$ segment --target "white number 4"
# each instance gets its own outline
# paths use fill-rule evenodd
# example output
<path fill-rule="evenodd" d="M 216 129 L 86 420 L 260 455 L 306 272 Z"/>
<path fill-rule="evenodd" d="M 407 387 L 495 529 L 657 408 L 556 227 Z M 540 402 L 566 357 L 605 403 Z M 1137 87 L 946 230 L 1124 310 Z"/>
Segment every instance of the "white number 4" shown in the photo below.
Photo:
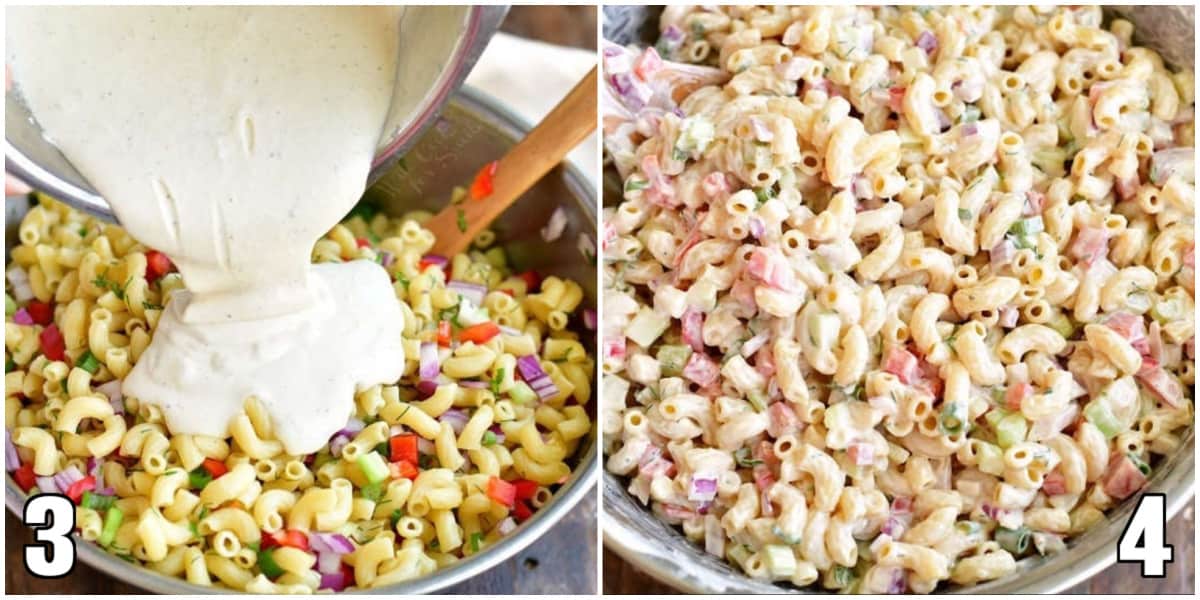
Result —
<path fill-rule="evenodd" d="M 34 536 L 37 543 L 25 546 L 24 553 L 25 568 L 32 574 L 44 578 L 60 578 L 71 572 L 75 563 L 75 551 L 74 540 L 69 536 L 75 527 L 75 507 L 71 500 L 61 494 L 41 494 L 29 498 L 24 507 L 23 522 L 34 529 Z"/>
<path fill-rule="evenodd" d="M 1165 537 L 1166 526 L 1165 495 L 1160 493 L 1150 493 L 1142 496 L 1118 542 L 1117 559 L 1119 563 L 1142 563 L 1142 577 L 1155 578 L 1165 577 L 1167 564 L 1173 563 L 1173 546 L 1166 544 Z"/>

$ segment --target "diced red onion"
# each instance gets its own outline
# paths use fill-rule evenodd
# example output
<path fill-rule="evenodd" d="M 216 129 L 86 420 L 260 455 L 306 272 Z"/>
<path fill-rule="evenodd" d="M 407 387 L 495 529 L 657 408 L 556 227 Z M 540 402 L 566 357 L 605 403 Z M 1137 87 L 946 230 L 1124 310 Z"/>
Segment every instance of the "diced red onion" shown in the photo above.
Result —
<path fill-rule="evenodd" d="M 26 308 L 20 308 L 14 313 L 12 318 L 14 323 L 25 326 L 35 325 L 32 317 L 28 312 Z"/>
<path fill-rule="evenodd" d="M 675 25 L 670 25 L 662 32 L 661 36 L 666 39 L 673 42 L 679 42 L 683 41 L 684 37 L 683 31 Z"/>
<path fill-rule="evenodd" d="M 421 398 L 429 398 L 436 392 L 438 385 L 436 381 L 430 380 L 422 380 L 417 382 L 415 387 L 418 393 Z"/>
<path fill-rule="evenodd" d="M 468 298 L 471 302 L 477 306 L 482 305 L 487 292 L 486 286 L 479 284 L 457 280 L 451 280 L 446 286 L 447 288 L 455 291 L 461 296 Z"/>
<path fill-rule="evenodd" d="M 990 250 L 990 263 L 993 269 L 1000 267 L 1009 263 L 1015 254 L 1015 246 L 1011 240 L 1006 238 Z"/>
<path fill-rule="evenodd" d="M 384 268 L 388 268 L 393 264 L 395 260 L 395 256 L 391 253 L 387 251 L 381 251 L 380 256 L 380 263 Z"/>
<path fill-rule="evenodd" d="M 560 238 L 567 223 L 567 217 L 561 205 L 553 211 L 546 224 L 540 231 L 542 239 L 547 242 L 552 242 Z"/>
<path fill-rule="evenodd" d="M 98 485 L 95 493 L 101 495 L 111 496 L 115 496 L 116 494 L 115 490 L 111 487 L 106 487 L 100 488 Z"/>
<path fill-rule="evenodd" d="M 910 497 L 902 496 L 896 496 L 891 503 L 891 512 L 894 514 L 911 514 L 912 510 L 912 500 Z"/>
<path fill-rule="evenodd" d="M 352 415 L 348 420 L 346 425 L 342 429 L 335 433 L 335 435 L 342 435 L 348 437 L 352 437 L 362 431 L 365 427 L 365 423 L 360 419 Z"/>
<path fill-rule="evenodd" d="M 6 428 L 5 443 L 6 468 L 9 473 L 17 470 L 21 466 L 19 456 L 11 436 L 11 430 Z"/>
<path fill-rule="evenodd" d="M 765 226 L 762 220 L 757 217 L 752 217 L 748 223 L 750 234 L 757 239 L 761 239 L 765 232 Z"/>
<path fill-rule="evenodd" d="M 449 259 L 444 256 L 436 254 L 427 254 L 422 257 L 423 261 L 430 264 L 436 265 L 444 269 L 449 264 Z"/>
<path fill-rule="evenodd" d="M 1079 411 L 1078 404 L 1073 402 L 1067 404 L 1067 408 L 1055 414 L 1045 417 L 1039 419 L 1034 422 L 1030 430 L 1031 439 L 1038 441 L 1047 439 L 1060 432 L 1067 426 L 1075 421 Z"/>
<path fill-rule="evenodd" d="M 431 342 L 421 342 L 419 349 L 419 376 L 421 381 L 434 381 L 439 374 L 440 368 L 437 343 Z"/>
<path fill-rule="evenodd" d="M 597 313 L 594 309 L 588 308 L 583 311 L 583 320 L 585 328 L 592 331 L 596 330 L 598 323 Z"/>
<path fill-rule="evenodd" d="M 439 421 L 450 424 L 456 435 L 461 433 L 469 420 L 469 416 L 462 410 L 452 408 L 441 414 L 438 418 Z"/>
<path fill-rule="evenodd" d="M 318 552 L 317 557 L 316 570 L 323 575 L 341 572 L 342 559 L 342 555 L 330 552 Z"/>
<path fill-rule="evenodd" d="M 962 129 L 962 133 L 963 137 L 970 137 L 976 135 L 978 132 L 978 128 L 974 122 L 963 125 Z"/>
<path fill-rule="evenodd" d="M 542 400 L 558 395 L 559 391 L 553 382 L 541 367 L 536 355 L 528 355 L 518 358 L 516 366 L 521 376 L 537 393 Z"/>
<path fill-rule="evenodd" d="M 771 337 L 771 331 L 765 330 L 760 332 L 743 343 L 740 352 L 743 357 L 748 358 L 764 346 Z"/>
<path fill-rule="evenodd" d="M 603 50 L 603 57 L 612 57 L 620 55 L 623 51 L 620 47 L 614 46 L 606 46 Z"/>
<path fill-rule="evenodd" d="M 907 590 L 907 577 L 904 569 L 892 567 L 891 574 L 888 587 L 886 591 L 887 594 L 905 594 Z"/>
<path fill-rule="evenodd" d="M 898 518 L 889 516 L 884 522 L 879 531 L 897 540 L 902 535 L 906 528 L 904 523 Z"/>
<path fill-rule="evenodd" d="M 340 457 L 343 449 L 349 443 L 350 439 L 348 436 L 341 434 L 337 434 L 329 443 L 330 454 L 334 457 Z"/>
<path fill-rule="evenodd" d="M 39 490 L 44 493 L 51 494 L 64 493 L 64 490 L 60 489 L 53 477 L 45 476 L 47 477 L 40 476 L 35 477 L 36 484 Z"/>
<path fill-rule="evenodd" d="M 1019 317 L 1019 312 L 1016 307 L 1009 305 L 1005 305 L 999 308 L 998 324 L 1002 327 L 1010 328 L 1015 326 Z"/>
<path fill-rule="evenodd" d="M 106 395 L 109 399 L 115 414 L 125 414 L 125 409 L 120 380 L 114 380 L 97 386 L 96 390 Z"/>
<path fill-rule="evenodd" d="M 690 481 L 688 500 L 695 502 L 711 501 L 716 496 L 717 490 L 717 477 L 709 473 L 695 473 Z"/>
<path fill-rule="evenodd" d="M 75 465 L 71 465 L 53 476 L 55 482 L 59 487 L 61 491 L 65 493 L 67 489 L 80 480 L 84 479 L 84 476 Z"/>
<path fill-rule="evenodd" d="M 512 517 L 507 517 L 499 524 L 498 528 L 498 532 L 502 535 L 506 535 L 516 529 L 517 525 L 515 521 Z"/>
<path fill-rule="evenodd" d="M 759 118 L 752 116 L 748 119 L 757 141 L 762 142 L 769 142 L 773 141 L 773 132 Z"/>
<path fill-rule="evenodd" d="M 309 534 L 309 545 L 315 551 L 321 553 L 346 554 L 354 552 L 355 548 L 354 544 L 344 535 L 336 533 L 328 533 L 318 532 Z"/>
<path fill-rule="evenodd" d="M 24 302 L 34 299 L 35 296 L 29 281 L 27 272 L 21 267 L 13 265 L 6 270 L 6 276 L 11 285 L 13 298 L 18 302 Z"/>
<path fill-rule="evenodd" d="M 918 37 L 916 41 L 916 45 L 926 52 L 927 55 L 931 55 L 938 50 L 938 40 L 928 31 L 923 31 Z"/>
<path fill-rule="evenodd" d="M 329 573 L 321 575 L 319 589 L 328 589 L 337 592 L 341 592 L 346 588 L 348 583 L 344 572 L 339 571 L 335 573 Z"/>
<path fill-rule="evenodd" d="M 425 439 L 425 438 L 418 436 L 417 441 L 417 446 L 419 454 L 434 454 L 436 450 L 436 446 L 433 441 Z"/>

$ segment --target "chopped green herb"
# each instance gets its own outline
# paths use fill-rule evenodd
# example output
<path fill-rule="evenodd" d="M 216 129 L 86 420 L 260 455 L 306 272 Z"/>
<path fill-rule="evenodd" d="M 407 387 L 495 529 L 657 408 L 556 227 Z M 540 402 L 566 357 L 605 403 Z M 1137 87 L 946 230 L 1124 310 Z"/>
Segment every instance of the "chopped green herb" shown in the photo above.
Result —
<path fill-rule="evenodd" d="M 152 303 L 147 301 L 143 301 L 142 304 L 144 310 L 162 310 L 163 306 L 159 304 Z"/>
<path fill-rule="evenodd" d="M 273 557 L 273 551 L 269 549 L 258 551 L 258 566 L 263 575 L 271 579 L 277 578 L 285 572 L 275 561 Z"/>
<path fill-rule="evenodd" d="M 967 209 L 961 208 L 957 210 L 958 216 L 961 221 L 969 221 L 972 217 L 972 212 Z"/>
<path fill-rule="evenodd" d="M 734 458 L 737 464 L 742 467 L 752 467 L 756 465 L 763 464 L 762 460 L 752 458 L 752 454 L 750 448 L 746 447 L 742 447 L 734 452 Z"/>
<path fill-rule="evenodd" d="M 480 543 L 482 540 L 483 536 L 482 532 L 473 532 L 470 537 L 470 545 L 472 552 L 478 552 L 480 548 Z"/>
<path fill-rule="evenodd" d="M 624 192 L 626 193 L 643 190 L 649 187 L 649 181 L 640 179 L 636 176 L 632 176 L 624 183 Z"/>
<path fill-rule="evenodd" d="M 464 209 L 459 208 L 461 209 L 457 209 L 457 218 L 456 220 L 458 229 L 462 232 L 466 233 L 468 226 Z"/>
<path fill-rule="evenodd" d="M 391 525 L 394 529 L 400 519 L 404 517 L 405 514 L 403 509 L 396 509 L 391 512 L 390 519 Z"/>
<path fill-rule="evenodd" d="M 500 366 L 497 370 L 490 383 L 490 389 L 494 395 L 500 395 L 500 387 L 506 376 L 506 369 Z"/>
<path fill-rule="evenodd" d="M 189 473 L 189 484 L 192 489 L 203 490 L 212 480 L 212 476 L 204 467 L 198 467 Z"/>

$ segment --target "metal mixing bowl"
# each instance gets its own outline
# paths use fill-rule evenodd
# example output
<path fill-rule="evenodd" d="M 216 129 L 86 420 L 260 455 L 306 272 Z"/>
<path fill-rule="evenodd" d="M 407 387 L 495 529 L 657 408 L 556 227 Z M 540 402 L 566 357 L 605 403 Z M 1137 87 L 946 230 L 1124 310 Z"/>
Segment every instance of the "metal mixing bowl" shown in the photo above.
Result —
<path fill-rule="evenodd" d="M 629 494 L 621 479 L 605 472 L 603 479 L 603 514 L 601 520 L 604 544 L 625 560 L 664 583 L 689 593 L 750 594 L 779 594 L 789 589 L 753 579 L 684 538 L 680 531 L 655 517 L 647 508 Z M 1114 563 L 1117 542 L 1138 500 L 1133 496 L 1108 515 L 1108 520 L 1068 543 L 1069 550 L 1054 556 L 1028 558 L 1019 562 L 1016 574 L 971 587 L 949 586 L 949 592 L 979 594 L 1056 593 L 1081 582 Z M 1137 42 L 1160 52 L 1173 66 L 1194 68 L 1194 7 L 1143 6 L 1139 7 L 1110 7 L 1105 9 L 1135 23 Z M 1145 493 L 1166 493 L 1168 520 L 1178 513 L 1193 498 L 1195 479 L 1194 427 L 1187 434 L 1181 450 L 1157 465 Z M 621 44 L 637 43 L 652 45 L 657 37 L 658 8 L 639 6 L 609 6 L 604 8 L 604 36 Z M 620 181 L 611 170 L 605 173 L 605 206 L 620 200 Z"/>
<path fill-rule="evenodd" d="M 392 103 L 380 140 L 370 178 L 371 183 L 382 177 L 436 119 L 438 113 L 452 95 L 462 84 L 507 13 L 508 6 L 414 6 L 405 11 L 400 24 L 401 47 L 398 60 L 395 98 L 403 100 Z M 16 91 L 6 91 L 5 132 L 5 165 L 6 171 L 72 205 L 109 221 L 114 220 L 107 204 L 55 146 L 45 140 L 38 125 Z"/>
<path fill-rule="evenodd" d="M 453 186 L 468 183 L 482 164 L 499 157 L 528 131 L 531 126 L 498 105 L 494 99 L 466 87 L 454 96 L 439 118 L 414 147 L 365 194 L 387 213 L 396 214 L 415 209 L 439 210 L 447 200 Z M 596 306 L 596 263 L 594 257 L 585 258 L 579 249 L 582 236 L 594 248 L 596 229 L 596 201 L 594 188 L 577 168 L 563 165 L 548 174 L 495 222 L 494 228 L 516 267 L 574 279 L 585 289 L 585 306 Z M 408 594 L 431 593 L 463 581 L 505 561 L 547 532 L 586 495 L 594 492 L 597 468 L 595 434 L 578 449 L 576 470 L 541 510 L 492 548 L 422 578 L 368 592 L 382 594 Z M 193 585 L 127 562 L 86 541 L 75 544 L 80 559 L 113 577 L 149 591 L 172 594 L 230 592 Z M 569 221 L 561 237 L 551 244 L 543 241 L 538 232 L 556 207 L 562 207 Z M 6 256 L 22 214 L 29 208 L 22 202 L 11 201 L 6 204 Z M 6 480 L 6 506 L 19 517 L 26 497 L 8 476 Z M 595 401 L 586 407 L 595 423 Z M 593 334 L 582 342 L 595 348 Z"/>

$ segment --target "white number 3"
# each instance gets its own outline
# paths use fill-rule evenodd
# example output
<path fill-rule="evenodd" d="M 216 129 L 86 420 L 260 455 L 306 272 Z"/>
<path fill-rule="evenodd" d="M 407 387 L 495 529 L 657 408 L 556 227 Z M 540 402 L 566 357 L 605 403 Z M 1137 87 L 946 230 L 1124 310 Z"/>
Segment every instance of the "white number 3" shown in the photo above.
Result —
<path fill-rule="evenodd" d="M 1165 507 L 1165 495 L 1158 493 L 1142 495 L 1118 542 L 1117 561 L 1123 563 L 1142 563 L 1142 577 L 1159 578 L 1165 577 L 1167 565 L 1173 561 L 1173 546 L 1165 543 L 1166 516 Z"/>
<path fill-rule="evenodd" d="M 34 575 L 45 578 L 57 578 L 67 575 L 73 568 L 76 560 L 75 543 L 70 535 L 75 527 L 75 506 L 66 496 L 55 494 L 44 494 L 30 497 L 24 506 L 23 522 L 34 529 L 34 536 L 37 543 L 28 545 L 24 548 L 24 560 L 27 571 Z"/>

